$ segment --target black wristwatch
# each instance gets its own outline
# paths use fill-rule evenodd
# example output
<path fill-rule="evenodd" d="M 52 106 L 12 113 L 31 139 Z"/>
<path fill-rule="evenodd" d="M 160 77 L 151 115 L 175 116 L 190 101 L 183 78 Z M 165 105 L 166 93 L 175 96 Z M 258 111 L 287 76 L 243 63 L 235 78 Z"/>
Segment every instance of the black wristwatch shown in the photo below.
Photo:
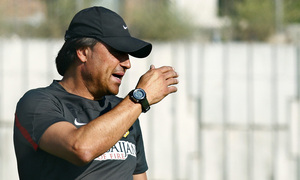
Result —
<path fill-rule="evenodd" d="M 146 97 L 146 93 L 143 89 L 139 88 L 132 90 L 129 94 L 130 98 L 133 102 L 140 103 L 142 107 L 142 111 L 143 113 L 147 112 L 150 108 L 150 106 Z"/>

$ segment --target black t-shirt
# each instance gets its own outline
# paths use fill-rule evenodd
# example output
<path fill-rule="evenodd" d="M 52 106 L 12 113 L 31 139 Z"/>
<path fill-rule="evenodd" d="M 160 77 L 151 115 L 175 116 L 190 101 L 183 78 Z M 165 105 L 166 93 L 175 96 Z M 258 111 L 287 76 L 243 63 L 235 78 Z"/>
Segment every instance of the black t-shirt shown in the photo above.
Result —
<path fill-rule="evenodd" d="M 113 96 L 106 96 L 102 99 L 98 101 L 91 100 L 68 93 L 63 88 L 56 80 L 51 85 L 45 88 L 41 88 L 28 91 L 20 100 L 17 105 L 15 117 L 14 132 L 14 143 L 20 179 L 28 179 L 32 180 L 39 179 L 52 179 L 50 180 L 62 179 L 66 180 L 71 179 L 132 179 L 132 174 L 139 174 L 145 172 L 148 168 L 146 161 L 142 136 L 138 119 L 129 130 L 129 134 L 118 141 L 110 150 L 98 157 L 88 164 L 84 166 L 76 166 L 65 160 L 50 154 L 38 148 L 40 138 L 48 127 L 57 122 L 63 121 L 67 121 L 73 124 L 78 128 L 84 125 L 99 116 L 109 111 L 123 99 Z"/>

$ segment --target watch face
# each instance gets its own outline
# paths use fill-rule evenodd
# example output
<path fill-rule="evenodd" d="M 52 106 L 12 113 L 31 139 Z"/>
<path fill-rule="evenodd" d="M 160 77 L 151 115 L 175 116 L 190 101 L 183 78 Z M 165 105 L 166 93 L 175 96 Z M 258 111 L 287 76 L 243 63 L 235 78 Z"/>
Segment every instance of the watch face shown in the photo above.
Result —
<path fill-rule="evenodd" d="M 136 89 L 133 93 L 134 98 L 138 99 L 136 100 L 141 100 L 145 98 L 145 94 L 144 90 L 140 89 Z"/>

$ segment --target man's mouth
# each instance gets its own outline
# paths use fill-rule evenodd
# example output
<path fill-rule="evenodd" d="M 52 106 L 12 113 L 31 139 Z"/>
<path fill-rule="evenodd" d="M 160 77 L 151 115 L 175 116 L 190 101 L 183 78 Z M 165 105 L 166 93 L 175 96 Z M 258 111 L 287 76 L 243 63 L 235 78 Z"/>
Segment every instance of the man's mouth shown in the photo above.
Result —
<path fill-rule="evenodd" d="M 118 73 L 115 73 L 111 75 L 119 79 L 119 80 L 123 80 L 122 79 L 124 75 L 124 73 L 122 72 Z"/>

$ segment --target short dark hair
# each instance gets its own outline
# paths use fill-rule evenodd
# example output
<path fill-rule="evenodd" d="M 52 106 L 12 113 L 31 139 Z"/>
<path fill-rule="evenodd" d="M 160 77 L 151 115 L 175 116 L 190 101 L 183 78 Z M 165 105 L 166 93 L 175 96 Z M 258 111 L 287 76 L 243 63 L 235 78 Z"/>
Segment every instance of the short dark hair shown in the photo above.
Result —
<path fill-rule="evenodd" d="M 78 59 L 77 55 L 76 50 L 83 48 L 87 48 L 88 47 L 93 48 L 96 44 L 99 41 L 93 38 L 85 37 L 81 38 L 76 38 L 70 39 L 66 41 L 65 42 L 59 52 L 56 58 L 56 67 L 59 74 L 63 76 L 67 70 L 76 59 Z"/>

